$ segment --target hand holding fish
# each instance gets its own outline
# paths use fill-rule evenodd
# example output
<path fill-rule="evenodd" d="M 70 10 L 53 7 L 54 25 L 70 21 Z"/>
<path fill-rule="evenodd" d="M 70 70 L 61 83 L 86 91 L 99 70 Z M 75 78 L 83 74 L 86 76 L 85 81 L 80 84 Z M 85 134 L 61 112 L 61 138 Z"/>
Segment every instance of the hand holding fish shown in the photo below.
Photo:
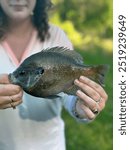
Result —
<path fill-rule="evenodd" d="M 95 82 L 83 76 L 80 76 L 79 81 L 77 78 L 74 83 L 82 90 L 78 90 L 77 93 L 76 93 L 79 98 L 78 102 L 77 100 L 76 108 L 77 114 L 78 114 L 80 118 L 87 118 L 91 120 L 95 119 L 95 118 L 99 112 L 101 112 L 105 106 L 105 104 L 107 100 L 108 97 L 106 93 L 102 87 L 103 86 L 101 86 Z"/>
<path fill-rule="evenodd" d="M 11 85 L 8 79 L 8 74 L 1 74 L 0 77 L 0 109 L 13 108 L 14 110 L 16 106 L 22 103 L 22 98 L 23 92 L 21 88 L 20 87 L 20 86 L 12 84 Z"/>
<path fill-rule="evenodd" d="M 73 51 L 63 47 L 51 47 L 53 48 L 48 48 L 27 58 L 23 62 L 13 73 L 9 74 L 9 79 L 12 84 L 15 84 L 21 86 L 24 91 L 29 94 L 38 97 L 43 97 L 43 98 L 57 95 L 58 93 L 62 92 L 66 93 L 70 95 L 75 95 L 78 89 L 79 88 L 74 85 L 74 80 L 78 78 L 82 75 L 93 80 L 101 85 L 104 85 L 104 79 L 109 68 L 109 66 L 104 64 L 98 65 L 87 65 L 83 64 L 83 59 L 80 54 L 75 51 Z"/>
<path fill-rule="evenodd" d="M 104 79 L 109 67 L 108 65 L 87 65 L 83 64 L 83 60 L 80 54 L 76 52 L 63 47 L 51 47 L 53 48 L 48 48 L 27 58 L 13 73 L 9 74 L 9 79 L 11 83 L 21 86 L 25 92 L 33 96 L 47 98 L 45 97 L 51 98 L 55 97 L 58 93 L 63 92 L 69 95 L 77 95 L 81 101 L 77 101 L 76 105 L 76 109 L 81 118 L 87 118 L 91 120 L 95 118 L 98 113 L 104 108 L 107 99 L 107 95 L 102 87 L 104 84 Z M 83 113 L 80 113 L 81 109 L 82 107 Z M 75 80 L 75 85 L 74 83 Z"/>

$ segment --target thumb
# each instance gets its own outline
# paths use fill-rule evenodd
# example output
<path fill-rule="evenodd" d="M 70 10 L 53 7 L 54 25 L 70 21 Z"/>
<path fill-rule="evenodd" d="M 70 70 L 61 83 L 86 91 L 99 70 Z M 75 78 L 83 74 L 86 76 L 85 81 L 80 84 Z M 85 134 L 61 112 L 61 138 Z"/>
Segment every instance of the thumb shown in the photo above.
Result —
<path fill-rule="evenodd" d="M 10 83 L 8 76 L 8 74 L 0 74 L 0 84 L 6 84 Z"/>

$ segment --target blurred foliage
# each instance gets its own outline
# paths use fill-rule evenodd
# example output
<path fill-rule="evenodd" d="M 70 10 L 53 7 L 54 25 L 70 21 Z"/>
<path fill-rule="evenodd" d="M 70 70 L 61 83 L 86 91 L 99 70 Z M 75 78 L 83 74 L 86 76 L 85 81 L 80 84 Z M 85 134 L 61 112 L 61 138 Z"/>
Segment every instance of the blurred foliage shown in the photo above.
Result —
<path fill-rule="evenodd" d="M 54 5 L 52 10 L 50 14 L 51 18 L 51 22 L 52 22 L 60 26 L 67 34 L 74 45 L 79 48 L 87 50 L 92 48 L 93 47 L 97 46 L 107 51 L 112 52 L 112 30 L 113 32 L 112 25 L 112 1 L 110 0 L 98 0 L 98 2 L 95 0 L 82 0 L 78 1 L 74 0 L 53 0 Z"/>
<path fill-rule="evenodd" d="M 112 74 L 112 37 L 113 33 L 112 18 L 112 0 L 97 0 L 99 1 L 93 0 L 51 0 L 55 4 L 50 12 L 50 21 L 55 24 L 61 27 L 65 31 L 72 42 L 74 46 L 75 50 L 77 50 L 83 57 L 86 64 L 110 64 L 110 70 L 106 79 L 106 85 L 105 90 L 107 91 L 109 98 L 105 108 L 101 113 L 96 119 L 96 120 L 89 124 L 76 123 L 74 119 L 64 110 L 63 113 L 63 117 L 65 121 L 66 126 L 65 130 L 66 132 L 66 136 L 67 150 L 112 150 L 112 126 L 113 128 L 112 117 L 113 112 L 112 105 Z"/>
<path fill-rule="evenodd" d="M 65 121 L 66 131 L 66 138 L 67 150 L 112 150 L 113 144 L 113 134 L 112 136 L 113 130 L 113 110 L 112 106 L 113 102 L 112 83 L 112 69 L 113 71 L 112 64 L 112 55 L 111 53 L 107 53 L 99 48 L 97 47 L 95 47 L 97 51 L 92 50 L 90 54 L 90 51 L 82 51 L 77 49 L 79 53 L 83 56 L 85 64 L 103 64 L 105 63 L 110 65 L 110 69 L 107 76 L 106 80 L 105 84 L 106 82 L 105 90 L 107 91 L 108 95 L 108 100 L 105 108 L 94 121 L 88 124 L 80 123 L 76 122 L 64 109 L 63 113 L 63 117 Z"/>

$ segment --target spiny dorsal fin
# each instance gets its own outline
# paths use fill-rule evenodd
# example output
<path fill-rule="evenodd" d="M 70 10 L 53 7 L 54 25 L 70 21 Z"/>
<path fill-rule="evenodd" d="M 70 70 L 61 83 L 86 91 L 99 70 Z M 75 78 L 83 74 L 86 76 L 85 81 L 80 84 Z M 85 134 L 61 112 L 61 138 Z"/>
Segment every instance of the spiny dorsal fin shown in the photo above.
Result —
<path fill-rule="evenodd" d="M 66 47 L 62 47 L 56 46 L 57 47 L 53 47 L 45 49 L 42 50 L 43 53 L 49 53 L 47 52 L 57 53 L 61 54 L 72 59 L 78 63 L 82 63 L 81 64 L 83 63 L 83 59 L 80 54 L 73 50 L 70 50 L 70 49 Z"/>

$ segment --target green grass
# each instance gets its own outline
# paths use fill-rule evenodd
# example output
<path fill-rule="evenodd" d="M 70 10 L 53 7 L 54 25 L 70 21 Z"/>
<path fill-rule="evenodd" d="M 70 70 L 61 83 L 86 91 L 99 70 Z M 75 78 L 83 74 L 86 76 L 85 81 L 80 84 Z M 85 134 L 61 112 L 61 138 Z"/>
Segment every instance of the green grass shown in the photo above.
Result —
<path fill-rule="evenodd" d="M 108 64 L 110 65 L 110 69 L 107 75 L 105 85 L 106 83 L 105 89 L 108 94 L 109 97 L 105 108 L 94 121 L 88 124 L 80 123 L 76 122 L 64 109 L 63 112 L 63 118 L 65 121 L 65 128 L 66 138 L 67 150 L 112 150 L 112 145 L 113 138 L 112 134 L 113 126 L 113 114 L 112 103 L 113 105 L 112 98 L 112 72 L 112 53 L 109 53 L 105 52 L 97 47 L 96 50 L 86 51 L 82 50 L 78 51 L 83 57 L 86 64 Z"/>

